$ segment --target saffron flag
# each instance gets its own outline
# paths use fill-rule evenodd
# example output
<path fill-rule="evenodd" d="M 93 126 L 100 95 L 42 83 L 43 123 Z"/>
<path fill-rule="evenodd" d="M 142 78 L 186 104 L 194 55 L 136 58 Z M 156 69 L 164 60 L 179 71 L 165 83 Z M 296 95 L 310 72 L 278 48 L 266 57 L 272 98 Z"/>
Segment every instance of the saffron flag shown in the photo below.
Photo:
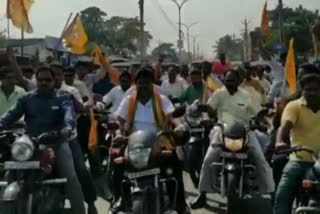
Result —
<path fill-rule="evenodd" d="M 118 85 L 119 83 L 120 74 L 119 71 L 112 67 L 108 58 L 101 50 L 97 44 L 94 44 L 93 51 L 92 50 L 93 59 L 93 63 L 97 65 L 100 65 L 105 72 L 108 73 L 110 79 L 113 84 Z"/>
<path fill-rule="evenodd" d="M 32 33 L 33 31 L 33 29 L 30 23 L 29 19 L 28 14 L 33 3 L 33 0 L 7 0 L 7 14 L 8 18 L 12 20 L 13 25 L 20 29 L 22 29 L 26 32 L 28 33 Z"/>
<path fill-rule="evenodd" d="M 286 79 L 290 89 L 290 94 L 294 94 L 296 91 L 296 72 L 295 61 L 294 44 L 294 40 L 293 37 L 290 41 L 288 54 L 287 57 L 285 68 L 286 74 Z"/>
<path fill-rule="evenodd" d="M 91 124 L 89 136 L 88 142 L 89 140 L 88 148 L 90 152 L 95 153 L 98 143 L 98 131 L 97 129 L 98 123 L 94 116 L 94 113 L 92 109 L 90 109 L 90 116 Z"/>
<path fill-rule="evenodd" d="M 65 42 L 67 47 L 70 48 L 72 52 L 78 54 L 82 54 L 86 52 L 87 51 L 86 46 L 88 42 L 88 37 L 83 26 L 80 16 L 77 14 L 72 22 L 67 28 L 64 32 L 63 35 L 64 42 Z"/>
<path fill-rule="evenodd" d="M 207 77 L 207 81 L 206 81 L 208 89 L 213 92 L 222 87 L 223 85 L 222 81 L 213 74 L 211 74 Z"/>
<path fill-rule="evenodd" d="M 268 37 L 270 35 L 269 20 L 269 14 L 267 10 L 267 2 L 265 2 L 265 4 L 263 10 L 261 22 L 261 26 L 262 32 L 264 36 L 264 37 Z"/>

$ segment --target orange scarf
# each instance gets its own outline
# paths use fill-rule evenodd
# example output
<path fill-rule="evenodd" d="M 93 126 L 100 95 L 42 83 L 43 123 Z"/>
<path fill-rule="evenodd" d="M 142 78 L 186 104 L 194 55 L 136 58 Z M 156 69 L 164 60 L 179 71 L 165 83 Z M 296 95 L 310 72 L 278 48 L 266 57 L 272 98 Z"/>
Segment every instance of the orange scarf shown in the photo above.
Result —
<path fill-rule="evenodd" d="M 166 118 L 162 108 L 162 99 L 160 95 L 157 91 L 153 90 L 152 101 L 153 112 L 157 127 L 160 130 L 164 130 L 166 127 Z M 130 135 L 131 132 L 132 133 L 136 110 L 138 102 L 137 97 L 137 93 L 135 93 L 129 97 L 128 107 L 127 118 L 127 125 L 126 129 Z"/>

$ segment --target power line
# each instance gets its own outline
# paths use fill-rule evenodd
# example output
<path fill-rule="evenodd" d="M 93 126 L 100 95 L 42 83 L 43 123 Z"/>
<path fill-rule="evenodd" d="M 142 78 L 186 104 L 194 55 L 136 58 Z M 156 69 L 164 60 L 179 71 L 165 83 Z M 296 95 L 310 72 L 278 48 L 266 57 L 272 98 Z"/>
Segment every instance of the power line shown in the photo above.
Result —
<path fill-rule="evenodd" d="M 153 1 L 158 9 L 161 13 L 169 25 L 176 31 L 178 31 L 178 30 L 175 24 L 170 18 L 163 8 L 162 7 L 160 3 L 159 4 L 159 0 L 153 0 Z"/>

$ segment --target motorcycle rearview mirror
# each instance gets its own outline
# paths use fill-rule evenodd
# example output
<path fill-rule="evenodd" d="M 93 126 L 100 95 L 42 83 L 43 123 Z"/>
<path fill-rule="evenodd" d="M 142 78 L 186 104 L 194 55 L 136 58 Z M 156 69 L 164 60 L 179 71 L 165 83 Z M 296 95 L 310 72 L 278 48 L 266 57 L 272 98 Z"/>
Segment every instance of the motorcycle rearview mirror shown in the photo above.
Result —
<path fill-rule="evenodd" d="M 186 112 L 186 107 L 184 106 L 179 106 L 181 107 L 177 107 L 172 113 L 172 117 L 174 118 L 178 118 L 183 116 Z"/>

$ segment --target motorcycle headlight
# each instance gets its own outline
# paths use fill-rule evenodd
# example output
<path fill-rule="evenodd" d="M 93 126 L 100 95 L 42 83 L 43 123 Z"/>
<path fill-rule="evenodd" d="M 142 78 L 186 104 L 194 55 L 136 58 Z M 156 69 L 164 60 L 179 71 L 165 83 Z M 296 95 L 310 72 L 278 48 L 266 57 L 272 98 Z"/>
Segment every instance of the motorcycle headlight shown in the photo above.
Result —
<path fill-rule="evenodd" d="M 129 151 L 129 160 L 133 167 L 137 169 L 142 169 L 148 166 L 150 154 L 151 152 L 151 148 L 138 148 L 140 149 L 136 149 Z"/>
<path fill-rule="evenodd" d="M 30 159 L 33 155 L 34 151 L 34 146 L 33 144 L 28 137 L 24 136 L 20 138 L 12 145 L 11 152 L 13 159 L 17 160 L 18 161 L 26 161 Z"/>
<path fill-rule="evenodd" d="M 225 137 L 224 139 L 225 143 L 225 147 L 232 152 L 236 152 L 240 151 L 243 147 L 244 143 L 244 140 L 242 139 L 232 139 Z"/>

